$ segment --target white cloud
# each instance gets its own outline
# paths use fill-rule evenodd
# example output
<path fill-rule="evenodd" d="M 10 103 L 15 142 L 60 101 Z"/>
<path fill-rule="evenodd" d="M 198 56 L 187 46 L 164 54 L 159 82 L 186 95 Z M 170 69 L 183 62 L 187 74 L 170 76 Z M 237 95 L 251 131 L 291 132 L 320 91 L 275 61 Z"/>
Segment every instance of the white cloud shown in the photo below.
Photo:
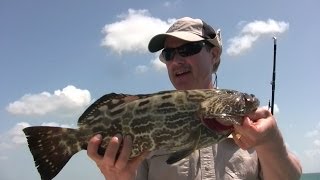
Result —
<path fill-rule="evenodd" d="M 160 53 L 158 52 L 159 53 L 155 53 L 155 57 L 154 59 L 150 61 L 152 68 L 156 71 L 160 72 L 164 72 L 168 69 L 166 69 L 166 65 L 162 62 L 160 61 L 159 56 Z"/>
<path fill-rule="evenodd" d="M 55 127 L 70 128 L 76 128 L 76 126 L 74 125 L 65 124 L 61 124 L 54 122 L 49 122 L 45 123 L 42 123 L 41 126 L 50 126 Z"/>
<path fill-rule="evenodd" d="M 140 65 L 136 67 L 135 70 L 135 71 L 137 74 L 141 74 L 147 72 L 149 68 L 145 65 Z"/>
<path fill-rule="evenodd" d="M 305 136 L 306 137 L 310 138 L 319 136 L 320 134 L 319 130 L 315 129 L 317 130 L 313 130 L 306 133 Z"/>
<path fill-rule="evenodd" d="M 147 53 L 148 51 L 147 47 L 150 40 L 154 35 L 165 32 L 172 24 L 176 19 L 168 19 L 164 21 L 158 18 L 151 16 L 148 10 L 139 10 L 129 9 L 127 13 L 119 16 L 119 21 L 110 24 L 106 24 L 102 31 L 105 36 L 102 41 L 101 45 L 106 48 L 112 50 L 120 55 L 123 53 Z M 166 70 L 165 64 L 161 63 L 158 57 L 159 56 L 159 52 L 154 54 L 155 58 L 151 60 L 149 64 L 145 64 L 136 66 L 134 72 L 137 74 L 143 74 L 151 70 L 158 72 L 162 72 Z M 172 4 L 168 2 L 164 3 L 165 6 L 171 6 L 181 1 L 177 0 Z"/>
<path fill-rule="evenodd" d="M 313 141 L 313 143 L 315 146 L 320 148 L 320 139 L 317 139 Z"/>
<path fill-rule="evenodd" d="M 319 124 L 315 127 L 316 128 L 310 131 L 305 134 L 305 137 L 310 138 L 319 138 L 320 140 L 320 121 Z"/>
<path fill-rule="evenodd" d="M 258 38 L 258 36 L 256 35 L 245 34 L 245 35 L 235 37 L 229 40 L 230 44 L 229 48 L 227 50 L 227 54 L 232 55 L 237 55 L 239 54 L 243 51 L 251 48 L 254 41 L 256 41 Z"/>
<path fill-rule="evenodd" d="M 19 123 L 18 123 L 13 127 L 7 131 L 0 134 L 0 160 L 7 160 L 8 158 L 9 157 L 5 155 L 8 150 L 10 151 L 10 149 L 18 147 L 23 144 L 27 144 L 27 140 L 24 133 L 23 134 L 23 129 L 31 126 L 29 123 L 25 122 L 21 122 Z M 75 126 L 73 125 L 63 124 L 59 124 L 54 122 L 50 122 L 48 123 L 43 123 L 39 126 L 51 126 L 69 128 L 75 128 Z"/>
<path fill-rule="evenodd" d="M 277 115 L 280 111 L 279 108 L 277 104 L 274 104 L 274 113 L 276 114 L 277 112 Z"/>
<path fill-rule="evenodd" d="M 255 21 L 245 24 L 240 33 L 235 37 L 228 40 L 229 44 L 229 46 L 226 51 L 228 55 L 234 56 L 238 55 L 251 48 L 254 42 L 258 40 L 261 37 L 266 35 L 269 36 L 273 36 L 277 34 L 283 33 L 289 29 L 289 23 L 281 21 L 276 21 L 272 19 L 268 19 L 267 21 Z"/>
<path fill-rule="evenodd" d="M 166 1 L 166 3 L 165 1 L 163 5 L 166 7 L 170 7 L 171 6 L 171 2 L 170 1 Z"/>
<path fill-rule="evenodd" d="M 160 61 L 159 57 L 159 53 L 155 53 L 155 58 L 150 61 L 149 65 L 140 65 L 135 68 L 135 72 L 138 74 L 142 74 L 147 72 L 151 69 L 157 72 L 166 72 L 167 68 L 166 70 L 166 65 Z"/>
<path fill-rule="evenodd" d="M 11 139 L 14 144 L 24 144 L 26 141 L 25 136 L 22 130 L 23 129 L 30 126 L 30 124 L 26 122 L 22 122 L 17 124 L 10 130 L 9 129 L 8 135 L 10 139 Z"/>
<path fill-rule="evenodd" d="M 182 1 L 180 0 L 177 0 L 173 1 L 167 1 L 163 3 L 163 6 L 168 7 L 175 7 L 180 4 L 181 4 Z"/>
<path fill-rule="evenodd" d="M 308 158 L 319 159 L 320 157 L 320 121 L 315 128 L 315 129 L 310 131 L 305 134 L 305 137 L 312 139 L 312 147 L 309 149 L 305 150 L 305 154 Z"/>
<path fill-rule="evenodd" d="M 44 92 L 37 94 L 27 94 L 22 97 L 18 100 L 9 104 L 6 108 L 7 111 L 12 114 L 23 115 L 44 115 L 48 113 L 63 111 L 65 113 L 73 113 L 78 110 L 83 108 L 91 103 L 91 96 L 88 90 L 77 89 L 76 87 L 70 85 L 60 90 L 56 90 L 52 95 L 48 92 Z"/>
<path fill-rule="evenodd" d="M 320 157 L 320 150 L 318 149 L 308 149 L 310 150 L 305 150 L 304 153 L 306 156 L 307 157 L 311 159 L 319 159 Z"/>
<path fill-rule="evenodd" d="M 274 114 L 278 114 L 280 111 L 280 110 L 277 104 L 274 104 L 274 110 L 273 108 Z M 271 111 L 271 106 L 269 109 L 269 106 L 263 106 L 262 108 L 266 109 L 270 111 Z"/>
<path fill-rule="evenodd" d="M 12 128 L 0 135 L 0 149 L 9 149 L 14 147 L 18 145 L 26 143 L 26 139 L 24 134 L 22 130 L 23 129 L 30 126 L 30 124 L 26 122 L 22 122 L 18 123 Z"/>
<path fill-rule="evenodd" d="M 101 44 L 102 46 L 120 54 L 124 52 L 137 52 L 144 53 L 148 52 L 147 47 L 149 40 L 156 34 L 165 32 L 172 23 L 174 21 L 170 19 L 166 21 L 162 21 L 161 19 L 150 16 L 148 10 L 139 10 L 129 9 L 127 14 L 121 15 L 119 16 L 120 20 L 116 22 L 110 24 L 106 24 L 101 32 L 106 36 L 103 39 Z"/>
<path fill-rule="evenodd" d="M 155 59 L 150 62 L 152 67 L 155 71 L 163 71 L 161 72 L 166 71 L 166 67 L 164 63 L 162 63 L 159 59 Z"/>

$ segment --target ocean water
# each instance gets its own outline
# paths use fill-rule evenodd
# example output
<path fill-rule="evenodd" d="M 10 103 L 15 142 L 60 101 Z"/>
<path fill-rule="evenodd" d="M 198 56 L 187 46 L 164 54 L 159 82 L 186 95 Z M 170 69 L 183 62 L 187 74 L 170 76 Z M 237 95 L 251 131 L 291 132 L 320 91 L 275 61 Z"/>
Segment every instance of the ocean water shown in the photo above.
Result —
<path fill-rule="evenodd" d="M 304 173 L 306 174 L 302 174 L 302 176 L 300 180 L 320 180 L 320 173 Z"/>

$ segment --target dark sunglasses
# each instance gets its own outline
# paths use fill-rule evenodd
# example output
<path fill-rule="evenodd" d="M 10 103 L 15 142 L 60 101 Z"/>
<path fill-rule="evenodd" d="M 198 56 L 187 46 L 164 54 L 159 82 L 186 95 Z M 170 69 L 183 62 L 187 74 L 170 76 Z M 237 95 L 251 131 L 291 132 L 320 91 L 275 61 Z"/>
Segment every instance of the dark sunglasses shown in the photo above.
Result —
<path fill-rule="evenodd" d="M 196 41 L 198 42 L 193 42 L 187 43 L 178 47 L 174 48 L 165 48 L 163 49 L 161 54 L 162 58 L 160 58 L 160 60 L 165 61 L 169 61 L 173 59 L 176 53 L 176 52 L 182 57 L 186 57 L 194 55 L 200 52 L 202 48 L 206 45 L 206 42 L 204 41 Z"/>

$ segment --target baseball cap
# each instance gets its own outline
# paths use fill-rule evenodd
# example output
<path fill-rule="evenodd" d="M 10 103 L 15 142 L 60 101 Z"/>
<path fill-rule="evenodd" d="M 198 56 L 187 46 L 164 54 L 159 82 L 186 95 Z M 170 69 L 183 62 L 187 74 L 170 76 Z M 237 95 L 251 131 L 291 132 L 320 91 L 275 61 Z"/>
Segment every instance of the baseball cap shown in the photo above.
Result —
<path fill-rule="evenodd" d="M 195 19 L 188 17 L 184 17 L 180 19 L 179 19 L 174 23 L 171 26 L 166 33 L 160 34 L 157 35 L 152 38 L 149 43 L 148 48 L 150 52 L 156 52 L 164 48 L 164 43 L 165 39 L 169 36 L 171 36 L 187 41 L 191 42 L 196 41 L 206 40 L 215 46 L 220 47 L 218 48 L 222 49 L 220 30 L 215 30 L 209 25 L 200 19 Z"/>
<path fill-rule="evenodd" d="M 180 19 L 179 19 L 174 23 L 171 26 L 167 31 L 166 33 L 159 34 L 154 36 L 149 42 L 148 48 L 150 52 L 156 52 L 164 48 L 164 43 L 166 38 L 169 36 L 175 37 L 189 42 L 193 42 L 198 41 L 205 40 L 209 42 L 220 49 L 220 56 L 221 54 L 222 50 L 221 33 L 219 29 L 217 31 L 214 29 L 209 25 L 202 20 L 200 19 L 195 19 L 188 17 L 184 17 Z M 218 64 L 216 65 L 219 65 L 220 61 L 220 57 L 219 55 Z"/>

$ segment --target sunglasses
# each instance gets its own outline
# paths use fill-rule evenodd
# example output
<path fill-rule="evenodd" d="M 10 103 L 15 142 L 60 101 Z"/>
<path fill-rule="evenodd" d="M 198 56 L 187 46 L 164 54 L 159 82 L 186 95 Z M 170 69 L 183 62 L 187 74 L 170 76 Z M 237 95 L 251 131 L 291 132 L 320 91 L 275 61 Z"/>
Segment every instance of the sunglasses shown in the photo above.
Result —
<path fill-rule="evenodd" d="M 200 52 L 202 48 L 206 45 L 206 42 L 204 41 L 196 41 L 198 42 L 193 42 L 187 43 L 178 47 L 174 48 L 164 48 L 161 53 L 162 58 L 159 59 L 163 62 L 171 61 L 174 57 L 177 52 L 181 57 L 186 57 L 194 55 Z"/>

